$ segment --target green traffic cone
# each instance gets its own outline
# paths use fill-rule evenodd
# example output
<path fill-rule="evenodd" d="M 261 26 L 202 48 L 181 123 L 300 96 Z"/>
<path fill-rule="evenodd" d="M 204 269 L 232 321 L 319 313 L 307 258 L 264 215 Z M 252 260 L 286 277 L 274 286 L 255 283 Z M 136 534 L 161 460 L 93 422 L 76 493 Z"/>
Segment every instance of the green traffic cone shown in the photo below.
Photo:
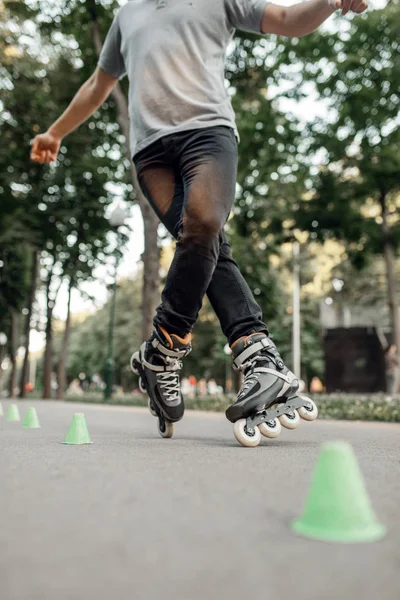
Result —
<path fill-rule="evenodd" d="M 0 416 L 3 416 L 4 414 L 3 408 L 1 402 L 0 403 Z"/>
<path fill-rule="evenodd" d="M 86 423 L 84 413 L 75 413 L 65 439 L 63 443 L 66 444 L 76 445 L 81 444 L 91 444 L 92 442 L 90 438 Z"/>
<path fill-rule="evenodd" d="M 35 408 L 32 407 L 27 410 L 22 426 L 24 428 L 39 428 L 41 427 L 39 421 Z"/>
<path fill-rule="evenodd" d="M 19 410 L 17 405 L 12 403 L 9 407 L 7 417 L 7 421 L 13 422 L 21 420 L 20 419 Z"/>
<path fill-rule="evenodd" d="M 303 515 L 298 519 L 292 522 L 292 527 L 296 532 L 309 537 L 325 541 L 352 543 L 373 541 L 383 538 L 387 529 L 377 521 L 371 505 L 360 468 L 351 446 L 346 442 L 329 442 L 322 445 L 313 476 Z"/>

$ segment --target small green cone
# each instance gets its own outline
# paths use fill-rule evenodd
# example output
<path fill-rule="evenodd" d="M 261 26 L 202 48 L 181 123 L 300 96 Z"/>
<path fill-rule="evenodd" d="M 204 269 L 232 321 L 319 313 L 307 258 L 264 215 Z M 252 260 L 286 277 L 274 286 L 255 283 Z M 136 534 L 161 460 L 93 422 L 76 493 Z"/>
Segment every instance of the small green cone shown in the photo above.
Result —
<path fill-rule="evenodd" d="M 16 421 L 20 421 L 20 418 L 18 406 L 15 404 L 11 404 L 9 407 L 7 417 L 7 421 L 14 422 Z"/>
<path fill-rule="evenodd" d="M 3 416 L 4 414 L 3 408 L 1 402 L 0 403 L 0 416 Z"/>
<path fill-rule="evenodd" d="M 36 410 L 33 406 L 27 410 L 22 426 L 24 428 L 40 428 L 40 425 Z"/>
<path fill-rule="evenodd" d="M 63 443 L 66 444 L 76 445 L 83 444 L 91 444 L 92 442 L 90 438 L 86 423 L 84 413 L 75 413 L 65 439 Z"/>
<path fill-rule="evenodd" d="M 371 505 L 360 468 L 351 446 L 346 442 L 329 442 L 322 445 L 313 476 L 303 515 L 298 519 L 292 522 L 292 527 L 296 532 L 305 536 L 325 541 L 350 543 L 355 542 L 367 542 L 381 539 L 386 533 L 386 528 L 377 521 Z"/>

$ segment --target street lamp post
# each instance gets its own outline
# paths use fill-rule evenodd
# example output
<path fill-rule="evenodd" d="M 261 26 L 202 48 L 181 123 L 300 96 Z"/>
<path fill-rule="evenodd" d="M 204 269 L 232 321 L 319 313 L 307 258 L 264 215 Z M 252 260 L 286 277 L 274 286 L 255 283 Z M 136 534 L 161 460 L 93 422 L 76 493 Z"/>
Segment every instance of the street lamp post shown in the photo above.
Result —
<path fill-rule="evenodd" d="M 232 392 L 232 384 L 231 371 L 230 358 L 228 358 L 232 355 L 232 351 L 228 343 L 224 346 L 225 362 L 225 393 L 228 394 Z"/>
<path fill-rule="evenodd" d="M 104 396 L 104 401 L 106 402 L 110 400 L 112 396 L 112 392 L 114 371 L 114 335 L 116 311 L 117 274 L 119 262 L 119 254 L 116 252 L 115 261 L 114 274 L 112 288 L 112 293 L 110 307 L 110 315 L 108 335 L 108 351 L 104 366 L 104 377 L 105 381 Z M 109 220 L 111 227 L 117 231 L 117 249 L 119 245 L 119 228 L 125 223 L 126 214 L 124 210 L 121 206 L 117 206 L 111 215 Z"/>
<path fill-rule="evenodd" d="M 293 318 L 292 325 L 292 356 L 293 364 L 292 368 L 295 375 L 300 379 L 301 375 L 301 349 L 300 338 L 301 334 L 300 327 L 300 272 L 299 264 L 300 246 L 296 240 L 293 244 L 293 307 L 292 314 Z"/>

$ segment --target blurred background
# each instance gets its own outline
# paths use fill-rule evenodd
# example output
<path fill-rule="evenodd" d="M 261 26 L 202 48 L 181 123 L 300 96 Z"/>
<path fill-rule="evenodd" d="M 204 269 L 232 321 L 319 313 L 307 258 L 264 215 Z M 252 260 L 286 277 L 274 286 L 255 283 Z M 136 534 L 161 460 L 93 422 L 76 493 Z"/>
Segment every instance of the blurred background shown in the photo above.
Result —
<path fill-rule="evenodd" d="M 226 228 L 237 261 L 264 312 L 264 316 L 282 356 L 302 380 L 303 388 L 314 393 L 385 394 L 389 400 L 399 387 L 397 357 L 400 344 L 399 285 L 400 199 L 400 1 L 375 1 L 364 16 L 333 17 L 314 35 L 291 39 L 237 33 L 227 52 L 225 85 L 232 99 L 241 138 L 236 202 Z M 151 332 L 152 318 L 174 250 L 174 242 L 155 217 L 138 189 L 125 140 L 127 80 L 123 78 L 99 112 L 64 140 L 57 163 L 42 165 L 30 161 L 30 141 L 54 122 L 96 67 L 98 53 L 119 2 L 102 0 L 2 1 L 0 10 L 0 395 L 14 397 L 113 399 L 139 398 L 138 381 L 128 368 L 130 355 Z M 193 333 L 194 352 L 185 360 L 183 385 L 188 396 L 213 399 L 233 394 L 238 384 L 230 367 L 230 352 L 211 307 L 206 299 Z"/>

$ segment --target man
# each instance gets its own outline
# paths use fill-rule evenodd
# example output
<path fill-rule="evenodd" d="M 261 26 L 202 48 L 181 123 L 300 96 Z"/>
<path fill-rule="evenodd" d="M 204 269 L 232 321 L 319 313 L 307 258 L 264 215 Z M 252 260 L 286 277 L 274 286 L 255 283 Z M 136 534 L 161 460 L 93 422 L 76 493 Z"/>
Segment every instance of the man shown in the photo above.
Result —
<path fill-rule="evenodd" d="M 312 0 L 288 8 L 268 3 L 264 0 L 132 0 L 120 8 L 110 28 L 95 72 L 81 88 L 61 117 L 45 133 L 34 137 L 31 159 L 47 163 L 56 159 L 62 139 L 92 115 L 106 99 L 119 78 L 127 74 L 129 79 L 130 148 L 141 188 L 160 220 L 177 240 L 175 254 L 154 320 L 154 333 L 132 357 L 132 367 L 141 377 L 141 385 L 149 394 L 151 411 L 159 418 L 160 433 L 166 437 L 172 436 L 172 423 L 183 418 L 184 405 L 180 390 L 179 373 L 182 366 L 181 359 L 191 351 L 191 332 L 206 293 L 232 349 L 234 368 L 244 371 L 244 381 L 236 401 L 226 412 L 228 419 L 241 425 L 235 434 L 249 445 L 256 445 L 260 430 L 246 423 L 246 418 L 262 408 L 276 405 L 277 398 L 287 406 L 287 413 L 280 416 L 281 422 L 291 427 L 298 416 L 289 400 L 297 395 L 298 381 L 284 364 L 269 336 L 259 307 L 232 257 L 231 250 L 223 230 L 233 204 L 236 180 L 238 134 L 233 110 L 224 83 L 224 62 L 226 49 L 236 29 L 263 34 L 271 33 L 291 37 L 303 36 L 315 30 L 337 9 L 341 8 L 343 16 L 350 11 L 361 13 L 367 9 L 366 0 Z M 262 424 L 264 436 L 275 437 L 279 423 L 273 417 Z M 306 408 L 316 418 L 316 406 Z"/>

